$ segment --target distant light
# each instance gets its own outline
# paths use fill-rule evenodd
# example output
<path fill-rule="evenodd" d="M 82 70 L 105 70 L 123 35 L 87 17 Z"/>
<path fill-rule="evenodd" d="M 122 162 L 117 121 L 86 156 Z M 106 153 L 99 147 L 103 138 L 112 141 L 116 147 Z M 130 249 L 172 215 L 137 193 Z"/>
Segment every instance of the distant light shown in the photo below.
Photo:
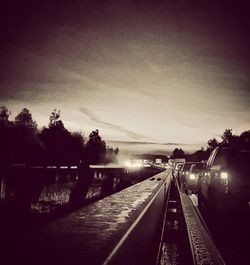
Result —
<path fill-rule="evenodd" d="M 192 181 L 193 180 L 195 179 L 195 174 L 191 173 L 189 177 Z"/>
<path fill-rule="evenodd" d="M 131 167 L 131 162 L 128 160 L 124 162 L 124 166 L 129 167 Z"/>
<path fill-rule="evenodd" d="M 133 167 L 138 168 L 142 167 L 142 163 L 138 162 L 137 162 L 133 164 Z"/>
<path fill-rule="evenodd" d="M 138 168 L 142 167 L 142 163 L 137 161 L 136 162 L 132 162 L 128 160 L 124 162 L 124 166 L 128 168 Z"/>
<path fill-rule="evenodd" d="M 223 179 L 228 179 L 228 173 L 226 172 L 221 172 L 220 176 L 222 180 Z"/>

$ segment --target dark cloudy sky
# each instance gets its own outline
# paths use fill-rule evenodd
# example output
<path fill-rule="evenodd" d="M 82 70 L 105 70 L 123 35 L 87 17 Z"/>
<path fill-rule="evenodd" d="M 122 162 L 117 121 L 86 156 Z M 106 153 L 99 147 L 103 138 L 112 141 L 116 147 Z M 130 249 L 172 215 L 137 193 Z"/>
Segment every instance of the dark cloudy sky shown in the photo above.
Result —
<path fill-rule="evenodd" d="M 208 139 L 219 136 L 226 128 L 232 128 L 235 133 L 239 133 L 250 128 L 250 29 L 248 1 L 225 1 L 143 0 L 117 0 L 25 1 L 10 1 L 1 1 L 1 9 L 0 27 L 1 31 L 0 56 L 0 105 L 6 105 L 12 112 L 12 118 L 24 107 L 29 108 L 40 126 L 47 125 L 49 114 L 54 108 L 60 109 L 65 126 L 70 130 L 83 131 L 86 135 L 98 127 L 104 139 L 108 140 L 159 143 L 179 143 L 204 145 Z"/>

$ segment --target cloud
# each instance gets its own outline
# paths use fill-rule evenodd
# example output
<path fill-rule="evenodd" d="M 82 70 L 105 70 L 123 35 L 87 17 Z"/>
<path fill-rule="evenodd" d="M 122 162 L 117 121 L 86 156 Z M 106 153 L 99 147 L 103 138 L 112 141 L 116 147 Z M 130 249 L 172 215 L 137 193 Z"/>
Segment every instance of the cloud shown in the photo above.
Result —
<path fill-rule="evenodd" d="M 190 145 L 192 144 L 178 143 L 161 143 L 155 142 L 139 141 L 124 141 L 114 140 L 112 140 L 107 142 L 110 142 L 118 144 L 136 145 L 157 145 L 166 146 L 170 145 L 168 146 L 177 145 L 175 146 L 184 145 Z"/>
<path fill-rule="evenodd" d="M 80 110 L 83 114 L 87 115 L 92 121 L 94 121 L 99 124 L 104 126 L 124 133 L 129 137 L 133 139 L 138 140 L 143 138 L 147 138 L 146 136 L 138 134 L 134 132 L 123 128 L 117 125 L 107 122 L 103 121 L 99 118 L 91 111 L 85 107 L 81 107 Z"/>
<path fill-rule="evenodd" d="M 128 155 L 133 154 L 142 154 L 144 153 L 161 155 L 171 154 L 175 148 L 182 148 L 186 153 L 193 152 L 198 150 L 202 147 L 204 147 L 207 145 L 203 144 L 192 144 L 170 143 L 162 143 L 150 142 L 128 141 L 117 141 L 113 140 L 111 141 L 107 141 L 108 144 L 112 146 L 118 146 L 120 150 L 119 154 L 124 154 Z"/>

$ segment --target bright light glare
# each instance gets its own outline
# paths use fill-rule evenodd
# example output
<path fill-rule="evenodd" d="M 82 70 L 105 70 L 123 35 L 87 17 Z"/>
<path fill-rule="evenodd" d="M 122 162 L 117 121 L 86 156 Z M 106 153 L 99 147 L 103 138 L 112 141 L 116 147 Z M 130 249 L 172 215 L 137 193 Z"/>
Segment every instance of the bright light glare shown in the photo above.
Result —
<path fill-rule="evenodd" d="M 124 162 L 124 166 L 128 168 L 138 168 L 142 167 L 142 163 L 138 162 L 132 162 L 128 160 Z"/>
<path fill-rule="evenodd" d="M 124 162 L 124 165 L 127 167 L 131 167 L 131 162 L 128 160 Z"/>
<path fill-rule="evenodd" d="M 223 179 L 228 179 L 228 173 L 226 172 L 221 172 L 220 176 L 222 180 Z"/>
<path fill-rule="evenodd" d="M 137 168 L 142 167 L 142 164 L 139 162 L 137 162 L 133 164 L 134 165 L 132 166 Z"/>
<path fill-rule="evenodd" d="M 195 179 L 195 174 L 193 174 L 191 173 L 189 177 L 192 181 L 193 180 Z"/>

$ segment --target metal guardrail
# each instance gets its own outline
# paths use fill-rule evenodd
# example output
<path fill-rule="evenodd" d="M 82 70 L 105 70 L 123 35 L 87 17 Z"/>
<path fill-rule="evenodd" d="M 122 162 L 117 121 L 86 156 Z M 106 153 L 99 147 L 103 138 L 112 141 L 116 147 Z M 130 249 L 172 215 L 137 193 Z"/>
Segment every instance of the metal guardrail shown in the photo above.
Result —
<path fill-rule="evenodd" d="M 197 208 L 193 204 L 193 203 L 189 197 L 186 193 L 182 192 L 178 184 L 177 184 L 180 196 L 181 204 L 184 217 L 187 229 L 189 240 L 191 250 L 193 259 L 193 264 L 198 265 L 210 265 L 214 264 L 219 265 L 226 265 L 219 251 L 216 246 L 214 241 L 207 227 L 205 222 Z"/>

